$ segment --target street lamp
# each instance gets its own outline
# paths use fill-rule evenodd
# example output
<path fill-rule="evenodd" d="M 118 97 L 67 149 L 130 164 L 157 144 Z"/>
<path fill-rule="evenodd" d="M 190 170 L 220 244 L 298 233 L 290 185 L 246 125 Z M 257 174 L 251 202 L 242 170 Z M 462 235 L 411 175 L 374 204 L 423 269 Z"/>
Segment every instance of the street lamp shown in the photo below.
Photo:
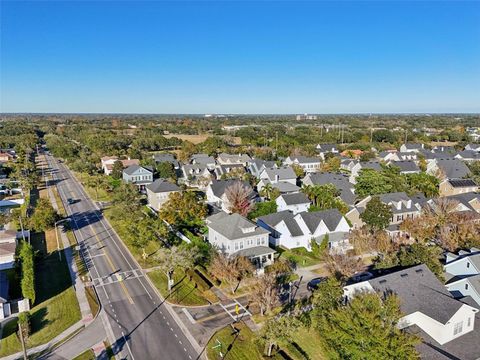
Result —
<path fill-rule="evenodd" d="M 61 262 L 61 253 L 59 247 L 59 241 L 57 228 L 57 224 L 59 224 L 66 221 L 70 221 L 69 217 L 64 219 L 60 220 L 56 222 L 55 223 L 55 230 L 57 245 L 57 251 L 59 255 L 59 259 Z"/>

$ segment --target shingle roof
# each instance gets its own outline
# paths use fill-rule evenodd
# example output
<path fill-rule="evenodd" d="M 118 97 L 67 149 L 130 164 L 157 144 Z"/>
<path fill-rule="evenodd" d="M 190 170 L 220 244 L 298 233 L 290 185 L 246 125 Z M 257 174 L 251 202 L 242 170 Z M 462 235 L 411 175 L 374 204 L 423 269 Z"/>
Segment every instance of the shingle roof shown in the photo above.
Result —
<path fill-rule="evenodd" d="M 235 256 L 243 256 L 248 258 L 253 257 L 257 257 L 259 256 L 271 254 L 276 252 L 275 250 L 269 247 L 263 246 L 257 246 L 253 247 L 240 250 L 232 254 Z"/>
<path fill-rule="evenodd" d="M 175 191 L 180 191 L 180 188 L 175 184 L 168 181 L 164 179 L 157 179 L 152 183 L 146 186 L 146 188 L 154 193 L 170 192 Z"/>
<path fill-rule="evenodd" d="M 318 185 L 333 184 L 340 192 L 340 198 L 347 204 L 351 205 L 355 203 L 356 197 L 353 191 L 354 187 L 349 181 L 349 177 L 345 174 L 337 173 L 326 172 L 324 173 L 312 173 L 307 175 L 304 180 L 308 178 L 314 185 Z"/>
<path fill-rule="evenodd" d="M 292 212 L 287 210 L 279 212 L 270 214 L 258 218 L 258 221 L 261 221 L 269 226 L 273 228 L 281 222 L 283 221 L 287 227 L 289 231 L 292 236 L 300 236 L 304 235 L 300 227 L 296 221 L 294 216 Z"/>
<path fill-rule="evenodd" d="M 437 159 L 436 161 L 437 165 L 444 173 L 447 178 L 454 178 L 456 179 L 463 178 L 470 175 L 470 171 L 466 165 L 461 161 L 457 159 Z"/>
<path fill-rule="evenodd" d="M 372 169 L 377 171 L 381 171 L 382 169 L 380 162 L 373 161 L 370 161 L 366 162 L 360 162 L 361 168 L 364 169 Z"/>
<path fill-rule="evenodd" d="M 414 161 L 393 161 L 395 162 L 390 162 L 389 165 L 399 167 L 401 172 L 409 172 L 420 171 L 420 169 Z"/>
<path fill-rule="evenodd" d="M 413 267 L 369 280 L 369 282 L 376 291 L 384 294 L 395 293 L 400 299 L 400 307 L 402 312 L 407 315 L 411 314 L 418 311 L 444 324 L 458 311 L 463 304 L 455 299 L 446 288 L 424 264 L 413 266 Z"/>
<path fill-rule="evenodd" d="M 324 152 L 331 152 L 338 151 L 337 146 L 336 144 L 331 143 L 329 144 L 318 144 L 316 148 L 317 148 L 317 150 Z"/>
<path fill-rule="evenodd" d="M 180 166 L 179 165 L 178 161 L 175 158 L 173 154 L 165 153 L 161 153 L 159 154 L 154 154 L 153 157 L 155 161 L 156 162 L 158 163 L 165 162 L 171 163 L 176 167 Z"/>
<path fill-rule="evenodd" d="M 131 175 L 133 174 L 140 169 L 142 169 L 142 168 L 150 172 L 152 172 L 152 169 L 146 166 L 132 165 L 130 166 L 128 166 L 125 170 L 124 168 L 123 172 L 129 175 Z"/>
<path fill-rule="evenodd" d="M 470 209 L 470 210 L 475 211 L 475 209 L 471 206 L 470 202 L 475 199 L 479 199 L 477 200 L 480 201 L 480 194 L 478 193 L 473 192 L 470 192 L 466 193 L 462 193 L 445 197 L 445 199 L 451 199 L 455 201 L 457 201 Z"/>
<path fill-rule="evenodd" d="M 451 186 L 455 188 L 468 187 L 476 187 L 477 185 L 474 180 L 470 179 L 449 179 L 448 181 Z"/>
<path fill-rule="evenodd" d="M 299 187 L 288 182 L 282 181 L 280 181 L 277 183 L 272 184 L 272 187 L 277 188 L 280 192 L 281 193 L 287 193 L 296 192 L 300 190 L 300 188 Z"/>
<path fill-rule="evenodd" d="M 480 160 L 480 152 L 479 152 L 472 150 L 463 150 L 465 151 L 458 152 L 457 156 L 463 158 L 461 159 L 476 160 Z"/>
<path fill-rule="evenodd" d="M 254 223 L 245 218 L 238 214 L 234 213 L 232 214 L 228 214 L 221 216 L 218 214 L 212 216 L 207 219 L 209 223 L 208 226 L 230 240 L 233 240 L 248 237 L 255 235 L 266 234 L 270 232 L 258 226 Z M 253 232 L 244 232 L 241 230 L 247 228 L 254 228 Z"/>
<path fill-rule="evenodd" d="M 296 157 L 291 157 L 292 161 L 296 160 L 301 164 L 314 163 L 318 163 L 322 160 L 321 159 L 316 157 L 298 156 L 294 156 Z"/>
<path fill-rule="evenodd" d="M 283 194 L 279 196 L 283 198 L 283 199 L 287 205 L 291 205 L 302 204 L 310 203 L 310 201 L 307 196 L 303 193 L 299 192 L 301 193 Z"/>
<path fill-rule="evenodd" d="M 406 143 L 404 144 L 407 149 L 423 149 L 423 145 L 419 143 Z"/>
<path fill-rule="evenodd" d="M 209 186 L 212 190 L 213 193 L 216 197 L 221 198 L 224 194 L 227 188 L 232 185 L 239 181 L 241 182 L 243 186 L 251 187 L 248 182 L 237 180 L 239 179 L 229 179 L 227 180 L 214 180 Z"/>
<path fill-rule="evenodd" d="M 269 180 L 271 181 L 275 181 L 277 175 L 280 181 L 290 179 L 296 179 L 297 177 L 295 174 L 294 170 L 289 166 L 283 166 L 279 168 L 273 167 L 267 168 L 263 171 L 267 174 Z"/>
<path fill-rule="evenodd" d="M 330 231 L 334 231 L 343 217 L 341 213 L 336 209 L 329 209 L 327 210 L 311 212 L 303 212 L 296 215 L 301 216 L 303 220 L 312 234 L 313 234 L 318 227 L 322 220 Z"/>

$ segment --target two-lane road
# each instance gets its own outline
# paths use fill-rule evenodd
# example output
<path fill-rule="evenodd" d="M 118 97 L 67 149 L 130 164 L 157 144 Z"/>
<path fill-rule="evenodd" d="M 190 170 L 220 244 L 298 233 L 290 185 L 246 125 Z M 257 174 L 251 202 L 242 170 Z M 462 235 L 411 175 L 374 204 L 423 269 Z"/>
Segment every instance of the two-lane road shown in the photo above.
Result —
<path fill-rule="evenodd" d="M 160 359 L 164 360 L 195 359 L 199 356 L 189 339 L 191 339 L 186 329 L 174 319 L 172 310 L 159 298 L 130 254 L 101 213 L 68 169 L 51 156 L 47 155 L 47 160 L 60 195 L 70 217 L 72 227 L 88 265 L 89 271 L 106 315 L 105 325 L 108 336 L 114 350 L 122 359 Z M 68 199 L 74 199 L 69 203 Z"/>

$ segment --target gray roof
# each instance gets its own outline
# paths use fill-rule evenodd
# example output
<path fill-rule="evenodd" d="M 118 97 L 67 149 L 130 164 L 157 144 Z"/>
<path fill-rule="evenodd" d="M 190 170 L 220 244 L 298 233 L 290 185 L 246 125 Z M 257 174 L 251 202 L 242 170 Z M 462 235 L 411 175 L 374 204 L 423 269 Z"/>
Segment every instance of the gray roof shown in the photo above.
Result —
<path fill-rule="evenodd" d="M 374 161 L 369 161 L 365 162 L 360 162 L 361 168 L 364 169 L 372 169 L 377 171 L 381 171 L 382 169 L 380 162 Z"/>
<path fill-rule="evenodd" d="M 466 148 L 469 147 L 471 149 L 480 149 L 480 144 L 472 143 L 468 144 L 464 147 Z"/>
<path fill-rule="evenodd" d="M 420 143 L 406 143 L 404 144 L 407 149 L 423 149 L 423 145 Z"/>
<path fill-rule="evenodd" d="M 275 166 L 275 161 L 268 161 L 261 159 L 257 158 L 253 158 L 251 164 L 255 164 L 255 165 L 258 171 L 259 170 L 262 168 L 263 165 L 265 168 L 270 168 Z"/>
<path fill-rule="evenodd" d="M 317 150 L 323 152 L 331 152 L 338 151 L 337 145 L 335 144 L 329 143 L 331 144 L 318 144 L 317 146 Z"/>
<path fill-rule="evenodd" d="M 301 216 L 311 233 L 314 233 L 317 228 L 322 220 L 330 231 L 333 231 L 337 227 L 343 216 L 337 209 L 329 209 L 327 210 L 318 211 L 312 212 L 302 212 L 296 215 Z"/>
<path fill-rule="evenodd" d="M 461 259 L 468 258 L 469 261 L 474 264 L 474 265 L 480 272 L 480 251 L 476 251 L 472 248 L 471 252 L 466 252 L 460 255 L 459 255 L 454 259 L 448 262 L 448 264 L 451 264 Z"/>
<path fill-rule="evenodd" d="M 466 177 L 470 175 L 470 171 L 466 165 L 461 160 L 455 159 L 437 159 L 436 161 L 437 165 L 444 173 L 447 178 L 462 178 Z"/>
<path fill-rule="evenodd" d="M 209 185 L 212 190 L 213 194 L 219 198 L 221 198 L 224 194 L 227 188 L 232 185 L 239 181 L 245 186 L 251 187 L 248 182 L 237 180 L 239 179 L 230 179 L 226 180 L 215 180 Z"/>
<path fill-rule="evenodd" d="M 477 185 L 474 180 L 470 179 L 450 179 L 448 181 L 452 187 L 456 188 L 467 187 L 476 187 Z"/>
<path fill-rule="evenodd" d="M 321 159 L 317 157 L 298 156 L 294 156 L 296 157 L 291 157 L 292 160 L 296 160 L 301 164 L 313 163 L 317 163 L 321 162 Z"/>
<path fill-rule="evenodd" d="M 154 154 L 153 156 L 153 159 L 158 163 L 167 162 L 173 164 L 174 167 L 178 167 L 179 166 L 179 162 L 175 159 L 174 155 L 169 153 L 162 153 L 158 154 Z"/>
<path fill-rule="evenodd" d="M 151 167 L 145 166 L 135 165 L 131 165 L 122 171 L 128 175 L 132 175 L 137 171 L 142 168 L 152 173 L 153 169 L 152 171 Z"/>
<path fill-rule="evenodd" d="M 207 171 L 207 166 L 204 164 L 200 164 L 196 163 L 198 164 L 187 164 L 183 165 L 183 168 L 186 173 L 190 173 L 188 172 L 193 169 L 194 173 L 203 173 L 206 169 Z"/>
<path fill-rule="evenodd" d="M 233 154 L 221 153 L 216 157 L 222 160 L 228 160 L 234 162 L 247 162 L 251 161 L 251 157 L 247 154 Z"/>
<path fill-rule="evenodd" d="M 234 240 L 252 236 L 257 235 L 265 234 L 269 234 L 269 231 L 266 230 L 247 219 L 238 214 L 234 213 L 230 214 L 220 213 L 207 218 L 209 225 L 208 226 L 230 240 Z M 253 232 L 244 232 L 241 230 L 247 228 L 254 228 Z"/>
<path fill-rule="evenodd" d="M 164 179 L 158 179 L 146 186 L 146 188 L 154 193 L 170 192 L 175 191 L 180 191 L 180 188 L 175 184 L 168 181 Z"/>
<path fill-rule="evenodd" d="M 400 299 L 400 307 L 402 312 L 407 315 L 418 311 L 438 321 L 443 324 L 447 323 L 463 304 L 455 299 L 446 288 L 424 264 L 422 264 L 369 280 L 369 282 L 376 291 L 384 294 L 395 293 Z"/>
<path fill-rule="evenodd" d="M 205 154 L 195 154 L 191 156 L 192 163 L 193 162 L 195 162 L 195 164 L 200 164 L 204 165 L 211 164 L 215 164 L 215 159 L 212 157 Z"/>
<path fill-rule="evenodd" d="M 272 184 L 271 183 L 272 187 L 277 188 L 280 192 L 281 193 L 288 193 L 297 192 L 301 189 L 299 187 L 288 182 L 284 181 L 280 181 L 277 183 Z"/>
<path fill-rule="evenodd" d="M 303 193 L 300 192 L 298 193 L 284 194 L 280 195 L 284 200 L 287 205 L 292 205 L 310 203 L 310 201 L 307 196 Z"/>
<path fill-rule="evenodd" d="M 259 257 L 259 256 L 271 254 L 276 252 L 275 250 L 269 247 L 263 246 L 257 246 L 253 247 L 240 250 L 232 254 L 235 256 L 243 256 L 248 258 L 255 257 Z"/>
<path fill-rule="evenodd" d="M 466 193 L 462 193 L 445 197 L 445 199 L 449 199 L 457 201 L 462 204 L 469 208 L 470 210 L 475 211 L 475 209 L 471 206 L 470 202 L 475 199 L 479 199 L 477 200 L 480 201 L 480 194 L 478 193 L 473 192 L 470 192 Z"/>
<path fill-rule="evenodd" d="M 400 171 L 403 172 L 409 172 L 420 171 L 420 169 L 414 161 L 393 161 L 395 162 L 390 162 L 389 165 L 394 166 L 400 168 Z"/>
<path fill-rule="evenodd" d="M 324 173 L 315 173 L 307 174 L 305 178 L 309 178 L 311 182 L 315 185 L 319 185 L 332 184 L 340 191 L 340 198 L 347 204 L 351 205 L 355 204 L 356 196 L 353 191 L 354 187 L 352 183 L 349 182 L 349 178 L 347 175 L 339 173 L 326 172 Z"/>
<path fill-rule="evenodd" d="M 277 176 L 279 180 L 296 179 L 297 177 L 293 169 L 289 166 L 283 166 L 279 168 L 275 167 L 266 168 L 265 170 L 264 170 L 268 177 L 270 181 L 275 181 Z"/>
<path fill-rule="evenodd" d="M 462 159 L 475 160 L 480 160 L 480 152 L 479 152 L 472 150 L 463 150 L 465 151 L 458 152 L 457 156 L 461 157 Z"/>
<path fill-rule="evenodd" d="M 295 217 L 291 211 L 286 210 L 279 212 L 270 214 L 258 218 L 257 221 L 260 221 L 273 228 L 281 222 L 283 221 L 287 227 L 289 231 L 292 236 L 300 236 L 304 235 L 303 232 L 298 224 L 295 219 Z"/>

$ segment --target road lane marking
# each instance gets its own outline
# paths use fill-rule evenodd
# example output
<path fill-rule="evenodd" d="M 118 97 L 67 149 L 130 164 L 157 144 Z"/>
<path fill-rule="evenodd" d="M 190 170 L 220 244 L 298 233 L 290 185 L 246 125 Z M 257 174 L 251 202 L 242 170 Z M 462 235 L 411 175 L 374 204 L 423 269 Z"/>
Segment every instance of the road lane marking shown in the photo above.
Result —
<path fill-rule="evenodd" d="M 120 285 L 125 293 L 129 302 L 130 302 L 133 306 L 134 302 L 128 291 L 128 290 L 123 282 L 124 281 L 120 282 L 119 281 Z M 107 251 L 105 254 L 107 261 L 111 267 L 112 271 L 114 271 L 116 270 L 112 261 Z"/>
<path fill-rule="evenodd" d="M 126 339 L 123 330 L 122 332 L 122 336 L 124 340 L 129 352 L 132 359 L 133 360 L 134 360 L 134 357 L 132 353 L 129 345 Z"/>

